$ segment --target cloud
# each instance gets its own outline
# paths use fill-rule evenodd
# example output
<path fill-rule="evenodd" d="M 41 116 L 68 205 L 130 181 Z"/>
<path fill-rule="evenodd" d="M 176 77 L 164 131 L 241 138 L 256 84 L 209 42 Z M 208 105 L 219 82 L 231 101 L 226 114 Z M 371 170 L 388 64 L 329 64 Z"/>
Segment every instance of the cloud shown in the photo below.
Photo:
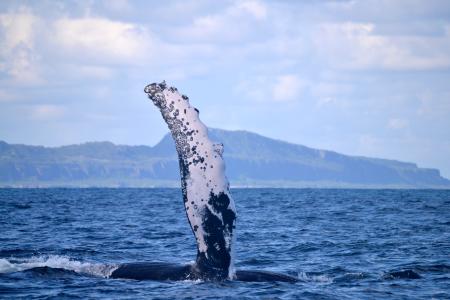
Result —
<path fill-rule="evenodd" d="M 43 87 L 93 83 L 97 81 L 113 80 L 122 73 L 136 74 L 146 68 L 152 73 L 167 79 L 182 79 L 207 74 L 218 60 L 211 60 L 221 53 L 214 44 L 192 43 L 183 43 L 164 41 L 164 36 L 153 34 L 148 25 L 111 19 L 101 16 L 95 16 L 90 12 L 87 17 L 68 17 L 67 14 L 55 13 L 51 17 L 35 14 L 28 8 L 19 8 L 10 13 L 0 15 L 0 76 L 0 83 Z"/>
<path fill-rule="evenodd" d="M 91 59 L 94 58 L 104 62 L 127 62 L 125 63 L 138 62 L 144 58 L 144 54 L 151 56 L 151 39 L 148 31 L 143 27 L 130 23 L 114 21 L 104 18 L 84 18 L 72 19 L 64 18 L 56 21 L 53 26 L 55 34 L 54 38 L 61 47 L 73 55 L 82 55 Z"/>
<path fill-rule="evenodd" d="M 305 85 L 296 75 L 282 75 L 277 78 L 273 87 L 272 92 L 272 96 L 275 101 L 289 101 L 294 100 L 299 97 L 301 91 Z"/>
<path fill-rule="evenodd" d="M 58 119 L 64 116 L 65 112 L 65 110 L 63 107 L 54 105 L 37 105 L 31 108 L 31 118 L 35 120 L 44 121 Z"/>
<path fill-rule="evenodd" d="M 243 80 L 235 87 L 234 92 L 240 94 L 249 99 L 260 102 L 270 102 L 274 101 L 279 102 L 288 102 L 298 100 L 301 96 L 303 92 L 308 86 L 307 82 L 303 80 L 298 76 L 294 74 L 283 74 L 275 76 L 257 76 Z"/>
<path fill-rule="evenodd" d="M 338 68 L 349 69 L 377 69 L 400 70 L 421 70 L 447 68 L 450 67 L 450 32 L 447 27 L 444 35 L 436 37 L 434 36 L 413 36 L 391 35 L 380 35 L 375 32 L 376 25 L 372 23 L 365 23 L 346 22 L 342 23 L 323 23 L 318 26 L 314 35 L 313 42 L 320 56 L 333 66 Z"/>
<path fill-rule="evenodd" d="M 267 14 L 267 10 L 266 5 L 258 1 L 240 1 L 231 9 L 236 13 L 234 14 L 239 14 L 243 11 L 247 12 L 255 18 L 261 20 L 266 18 Z"/>
<path fill-rule="evenodd" d="M 256 1 L 237 1 L 225 8 L 220 13 L 203 15 L 195 17 L 189 25 L 171 29 L 171 35 L 182 41 L 210 43 L 210 42 L 221 43 L 226 43 L 247 42 L 249 39 L 252 40 L 252 34 L 255 30 L 258 22 L 263 22 L 268 16 L 266 5 L 262 2 Z"/>
<path fill-rule="evenodd" d="M 67 68 L 69 69 L 72 67 L 74 68 L 74 73 L 78 76 L 82 77 L 83 78 L 87 78 L 101 80 L 105 80 L 112 79 L 115 75 L 115 70 L 112 68 L 102 66 L 88 65 L 74 65 L 72 66 Z"/>
<path fill-rule="evenodd" d="M 0 72 L 5 74 L 15 82 L 20 83 L 34 84 L 42 81 L 36 63 L 40 59 L 35 50 L 35 31 L 39 25 L 39 19 L 32 14 L 25 8 L 21 8 L 18 12 L 14 13 L 0 14 L 0 40 L 3 44 L 0 48 Z"/>
<path fill-rule="evenodd" d="M 11 51 L 20 44 L 30 49 L 33 45 L 33 29 L 36 22 L 37 18 L 33 16 L 30 12 L 26 11 L 20 11 L 22 12 L 7 14 L 0 14 L 0 23 L 2 34 L 2 51 Z"/>
<path fill-rule="evenodd" d="M 65 81 L 72 81 L 76 78 L 80 80 L 88 78 L 104 80 L 113 78 L 115 73 L 110 66 L 116 65 L 146 65 L 157 57 L 156 52 L 163 52 L 164 45 L 155 40 L 146 28 L 132 23 L 113 21 L 102 17 L 88 18 L 44 18 L 36 16 L 28 8 L 20 8 L 16 12 L 0 15 L 0 40 L 2 44 L 0 51 L 0 72 L 4 74 L 4 78 L 12 84 L 27 85 L 38 85 L 42 86 L 51 81 L 55 83 Z"/>
<path fill-rule="evenodd" d="M 404 128 L 408 127 L 409 123 L 407 120 L 398 118 L 393 118 L 389 120 L 387 126 L 388 124 L 388 128 L 392 129 L 396 129 L 396 130 L 400 129 L 404 129 Z"/>

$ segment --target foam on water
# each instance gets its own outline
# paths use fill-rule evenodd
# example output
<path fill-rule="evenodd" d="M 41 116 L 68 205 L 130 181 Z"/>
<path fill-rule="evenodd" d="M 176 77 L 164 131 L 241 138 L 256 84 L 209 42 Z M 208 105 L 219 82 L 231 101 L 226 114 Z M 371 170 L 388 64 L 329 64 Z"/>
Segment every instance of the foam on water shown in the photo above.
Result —
<path fill-rule="evenodd" d="M 308 282 L 315 282 L 323 284 L 329 284 L 333 283 L 333 279 L 325 275 L 308 275 L 307 273 L 303 272 L 299 272 L 298 277 L 300 280 Z"/>
<path fill-rule="evenodd" d="M 43 256 L 34 256 L 30 258 L 20 258 L 0 259 L 0 273 L 6 273 L 19 272 L 40 267 L 45 267 L 62 269 L 82 274 L 86 274 L 101 277 L 108 278 L 117 267 L 116 265 L 110 265 L 77 261 L 66 256 L 52 255 L 45 255 Z"/>

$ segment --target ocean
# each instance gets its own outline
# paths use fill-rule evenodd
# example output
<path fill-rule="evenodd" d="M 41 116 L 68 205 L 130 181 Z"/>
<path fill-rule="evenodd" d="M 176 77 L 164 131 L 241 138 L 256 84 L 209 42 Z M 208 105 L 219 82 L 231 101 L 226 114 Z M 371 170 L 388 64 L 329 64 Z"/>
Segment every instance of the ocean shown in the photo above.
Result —
<path fill-rule="evenodd" d="M 138 281 L 107 278 L 118 264 L 126 262 L 159 261 L 183 263 L 193 262 L 196 254 L 195 241 L 185 215 L 180 189 L 101 189 L 50 189 L 0 189 L 0 298 L 12 299 L 297 299 L 450 299 L 450 190 L 374 190 L 316 189 L 231 189 L 238 212 L 237 227 L 236 268 L 275 271 L 299 277 L 298 283 L 266 282 L 262 283 L 185 281 L 181 282 Z"/>

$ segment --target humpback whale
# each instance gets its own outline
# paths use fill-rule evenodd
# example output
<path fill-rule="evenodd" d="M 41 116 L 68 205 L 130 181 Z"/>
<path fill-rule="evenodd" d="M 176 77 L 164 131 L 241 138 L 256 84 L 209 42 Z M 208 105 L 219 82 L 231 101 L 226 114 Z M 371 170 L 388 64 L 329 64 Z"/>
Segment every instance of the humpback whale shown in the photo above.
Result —
<path fill-rule="evenodd" d="M 297 278 L 287 275 L 263 271 L 256 271 L 234 270 L 234 257 L 236 218 L 236 211 L 233 199 L 230 192 L 229 183 L 225 175 L 225 166 L 223 158 L 223 145 L 210 140 L 208 136 L 208 128 L 199 120 L 199 110 L 190 105 L 188 97 L 179 93 L 175 87 L 168 87 L 164 80 L 162 83 L 153 83 L 146 86 L 144 90 L 155 106 L 159 109 L 164 120 L 167 124 L 174 140 L 179 161 L 182 193 L 186 214 L 197 244 L 197 256 L 194 263 L 187 265 L 147 262 L 122 264 L 111 274 L 111 278 L 126 278 L 143 280 L 216 280 L 265 281 L 279 281 L 296 282 Z"/>

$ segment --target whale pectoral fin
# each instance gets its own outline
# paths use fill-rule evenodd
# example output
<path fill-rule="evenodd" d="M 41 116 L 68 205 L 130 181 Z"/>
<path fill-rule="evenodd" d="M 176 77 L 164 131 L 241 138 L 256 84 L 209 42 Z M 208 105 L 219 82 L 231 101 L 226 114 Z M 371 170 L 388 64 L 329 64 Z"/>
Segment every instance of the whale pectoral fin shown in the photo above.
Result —
<path fill-rule="evenodd" d="M 214 152 L 218 154 L 220 157 L 224 157 L 223 156 L 224 147 L 222 143 L 214 143 L 213 146 Z"/>
<path fill-rule="evenodd" d="M 167 86 L 166 82 L 149 84 L 144 90 L 152 101 L 159 109 L 163 118 L 167 124 L 174 140 L 179 159 L 182 191 L 186 214 L 190 225 L 197 242 L 197 250 L 196 270 L 205 277 L 224 279 L 234 277 L 233 253 L 234 245 L 234 231 L 236 219 L 236 212 L 229 188 L 229 183 L 225 175 L 225 164 L 222 156 L 223 150 L 223 144 L 215 144 L 208 136 L 208 128 L 200 121 L 198 110 L 190 105 L 187 96 L 180 94 L 176 88 Z"/>

